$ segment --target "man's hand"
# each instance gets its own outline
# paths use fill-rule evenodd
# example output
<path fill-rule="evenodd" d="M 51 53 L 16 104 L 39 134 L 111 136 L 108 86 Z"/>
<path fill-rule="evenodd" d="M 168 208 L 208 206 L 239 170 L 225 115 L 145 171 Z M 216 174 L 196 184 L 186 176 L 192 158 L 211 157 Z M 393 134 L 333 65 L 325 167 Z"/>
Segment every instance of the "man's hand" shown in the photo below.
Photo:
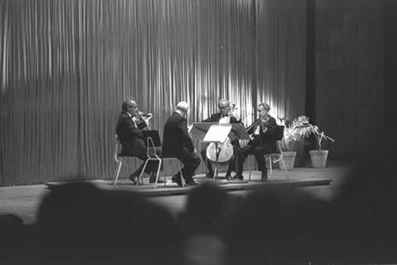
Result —
<path fill-rule="evenodd" d="M 231 112 L 229 115 L 231 116 L 229 117 L 232 117 L 236 119 L 238 122 L 240 120 L 240 116 L 236 113 L 235 112 Z"/>

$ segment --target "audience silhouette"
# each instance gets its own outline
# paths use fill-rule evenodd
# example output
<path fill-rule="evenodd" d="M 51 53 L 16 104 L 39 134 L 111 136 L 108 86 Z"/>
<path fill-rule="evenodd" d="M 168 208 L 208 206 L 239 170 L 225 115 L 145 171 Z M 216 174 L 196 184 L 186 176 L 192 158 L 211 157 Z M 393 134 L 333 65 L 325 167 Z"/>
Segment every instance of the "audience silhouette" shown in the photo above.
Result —
<path fill-rule="evenodd" d="M 358 158 L 356 165 L 352 173 L 343 184 L 333 204 L 333 213 L 331 223 L 333 229 L 329 230 L 329 237 L 330 247 L 338 259 L 346 259 L 357 262 L 390 264 L 397 262 L 397 233 L 395 227 L 397 220 L 397 208 L 395 204 L 397 201 L 397 173 L 395 165 L 396 157 L 390 146 L 395 146 L 395 140 L 383 137 L 376 137 L 374 142 L 367 147 Z"/>
<path fill-rule="evenodd" d="M 306 264 L 310 261 L 317 259 L 316 255 L 322 250 L 318 246 L 321 240 L 317 233 L 322 229 L 326 229 L 324 222 L 330 214 L 328 207 L 325 203 L 310 196 L 301 191 L 291 188 L 268 185 L 255 191 L 248 195 L 233 217 L 231 223 L 231 227 L 227 245 L 227 264 Z"/>
<path fill-rule="evenodd" d="M 55 188 L 45 197 L 38 211 L 37 222 L 32 226 L 37 239 L 37 249 L 32 254 L 31 259 L 39 263 L 58 264 L 163 264 L 175 264 L 174 257 L 176 242 L 176 225 L 175 218 L 163 208 L 149 202 L 139 194 L 117 190 L 103 190 L 89 183 L 68 183 Z"/>
<path fill-rule="evenodd" d="M 397 260 L 397 233 L 394 227 L 397 222 L 397 209 L 395 205 L 397 198 L 397 187 L 396 170 L 394 166 L 395 155 L 391 153 L 385 139 L 379 138 L 380 140 L 370 145 L 368 149 L 362 152 L 351 174 L 340 188 L 335 200 L 331 202 L 326 202 L 311 196 L 302 189 L 279 187 L 269 185 L 248 195 L 241 206 L 232 219 L 230 236 L 227 241 L 226 264 L 375 264 L 395 264 Z"/>
<path fill-rule="evenodd" d="M 56 186 L 44 197 L 37 214 L 37 221 L 31 225 L 25 225 L 19 216 L 8 214 L 0 215 L 0 264 L 174 264 L 192 265 L 289 264 L 342 264 L 397 263 L 397 233 L 394 227 L 397 222 L 396 193 L 397 181 L 396 170 L 394 166 L 395 155 L 390 152 L 383 139 L 372 145 L 360 156 L 352 173 L 342 185 L 334 201 L 328 202 L 312 196 L 303 189 L 268 184 L 243 196 L 234 196 L 220 186 L 210 183 L 204 183 L 191 189 L 188 194 L 186 209 L 176 218 L 164 208 L 149 201 L 139 193 L 129 191 L 101 189 L 89 182 L 70 183 Z"/>
<path fill-rule="evenodd" d="M 226 190 L 214 184 L 208 182 L 191 189 L 188 195 L 186 209 L 179 215 L 178 224 L 180 235 L 181 248 L 183 252 L 181 263 L 185 265 L 212 264 L 220 265 L 225 264 L 225 251 L 226 249 L 225 240 L 228 233 L 230 217 L 235 209 L 237 200 L 228 194 Z"/>
<path fill-rule="evenodd" d="M 0 264 L 5 264 L 15 260 L 15 258 L 24 253 L 21 250 L 27 249 L 29 245 L 25 239 L 30 237 L 28 233 L 28 226 L 24 224 L 23 220 L 18 215 L 12 214 L 1 214 L 0 217 Z"/>

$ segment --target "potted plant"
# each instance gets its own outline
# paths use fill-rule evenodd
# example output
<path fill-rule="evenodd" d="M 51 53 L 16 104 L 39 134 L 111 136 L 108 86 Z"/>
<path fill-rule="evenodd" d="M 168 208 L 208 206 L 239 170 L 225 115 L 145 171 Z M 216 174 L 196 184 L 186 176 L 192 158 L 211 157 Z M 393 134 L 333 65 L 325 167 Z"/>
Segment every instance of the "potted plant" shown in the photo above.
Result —
<path fill-rule="evenodd" d="M 291 121 L 287 119 L 284 123 L 284 134 L 283 138 L 281 142 L 281 149 L 286 169 L 290 169 L 294 168 L 295 162 L 296 160 L 297 150 L 300 149 L 300 143 L 303 138 L 303 136 L 299 133 L 298 129 L 302 125 L 299 118 L 298 118 Z M 279 160 L 279 168 L 283 168 L 282 164 Z"/>
<path fill-rule="evenodd" d="M 308 138 L 313 136 L 315 144 L 315 150 L 309 150 L 309 152 L 311 159 L 312 166 L 317 168 L 326 166 L 327 159 L 329 151 L 327 150 L 322 150 L 322 144 L 321 146 L 323 140 L 328 140 L 334 142 L 336 141 L 328 136 L 315 125 L 311 124 L 308 117 L 304 116 L 297 117 L 298 125 L 296 128 L 296 132 L 302 137 L 306 139 L 310 139 Z"/>

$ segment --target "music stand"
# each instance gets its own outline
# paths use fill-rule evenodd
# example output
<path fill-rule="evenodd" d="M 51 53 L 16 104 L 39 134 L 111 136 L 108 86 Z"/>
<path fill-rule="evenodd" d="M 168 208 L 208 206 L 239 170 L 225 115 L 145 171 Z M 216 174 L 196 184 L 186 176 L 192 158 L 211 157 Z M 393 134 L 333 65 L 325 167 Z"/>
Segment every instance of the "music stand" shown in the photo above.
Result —
<path fill-rule="evenodd" d="M 238 123 L 233 123 L 229 125 L 232 125 L 231 132 L 232 133 L 240 140 L 249 140 L 251 139 L 245 128 L 242 124 Z"/>
<path fill-rule="evenodd" d="M 143 132 L 142 130 L 143 138 L 144 138 L 145 146 L 147 145 L 147 138 L 152 138 L 153 142 L 155 147 L 159 147 L 161 146 L 161 142 L 159 134 L 160 133 L 156 130 L 144 130 Z"/>
<path fill-rule="evenodd" d="M 203 141 L 207 133 L 211 126 L 216 125 L 227 126 L 231 127 L 231 129 L 229 133 L 229 137 L 234 135 L 236 137 L 240 140 L 249 140 L 251 139 L 245 128 L 242 123 L 221 124 L 220 124 L 216 122 L 198 122 L 192 124 L 192 127 L 189 133 L 190 133 L 192 138 L 198 140 Z"/>
<path fill-rule="evenodd" d="M 192 126 L 191 130 L 189 132 L 193 140 L 194 139 L 202 141 L 204 138 L 207 132 L 212 125 L 218 125 L 218 123 L 214 122 L 195 122 L 197 123 L 193 123 Z"/>

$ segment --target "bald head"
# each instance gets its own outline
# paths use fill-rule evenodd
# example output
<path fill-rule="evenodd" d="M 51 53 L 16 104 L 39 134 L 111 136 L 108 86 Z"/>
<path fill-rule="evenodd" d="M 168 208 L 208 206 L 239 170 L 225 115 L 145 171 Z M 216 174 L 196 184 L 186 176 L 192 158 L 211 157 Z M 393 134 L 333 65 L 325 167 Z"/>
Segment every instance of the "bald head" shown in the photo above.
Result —
<path fill-rule="evenodd" d="M 226 99 L 220 99 L 218 103 L 218 107 L 221 109 L 224 108 L 228 108 L 226 107 L 230 106 L 230 101 Z"/>
<path fill-rule="evenodd" d="M 218 107 L 222 115 L 227 115 L 230 111 L 231 110 L 230 105 L 230 101 L 226 99 L 220 99 L 218 103 Z"/>
<path fill-rule="evenodd" d="M 189 105 L 188 103 L 184 101 L 180 101 L 177 105 L 176 109 L 181 111 L 185 113 L 187 113 L 188 109 L 189 109 Z"/>

